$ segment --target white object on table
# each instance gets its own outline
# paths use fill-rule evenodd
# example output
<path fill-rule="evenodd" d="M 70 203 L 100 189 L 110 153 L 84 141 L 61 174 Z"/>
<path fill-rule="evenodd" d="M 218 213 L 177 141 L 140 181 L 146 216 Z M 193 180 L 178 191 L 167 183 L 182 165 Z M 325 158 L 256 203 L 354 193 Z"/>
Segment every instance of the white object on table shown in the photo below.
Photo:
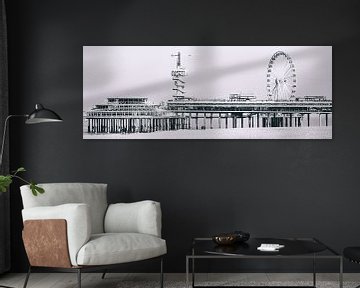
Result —
<path fill-rule="evenodd" d="M 258 250 L 263 251 L 275 252 L 284 247 L 284 245 L 276 244 L 263 243 L 258 247 L 257 248 Z"/>

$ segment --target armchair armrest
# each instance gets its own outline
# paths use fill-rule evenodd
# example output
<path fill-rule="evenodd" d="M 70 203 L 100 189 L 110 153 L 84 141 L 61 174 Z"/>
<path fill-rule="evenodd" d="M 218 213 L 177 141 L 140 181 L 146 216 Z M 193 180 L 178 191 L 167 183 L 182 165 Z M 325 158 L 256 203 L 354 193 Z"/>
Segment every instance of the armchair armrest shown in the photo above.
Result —
<path fill-rule="evenodd" d="M 76 257 L 78 252 L 81 247 L 89 240 L 91 233 L 91 226 L 89 209 L 88 205 L 84 204 L 63 204 L 65 205 L 51 206 L 47 206 L 28 208 L 22 210 L 23 221 L 32 220 L 59 219 L 64 219 L 66 222 L 66 228 L 69 254 L 72 266 L 77 266 Z M 40 235 L 38 235 L 34 241 L 39 241 Z"/>
<path fill-rule="evenodd" d="M 138 202 L 130 203 L 123 203 L 113 204 L 109 205 L 108 209 L 106 213 L 105 218 L 104 228 L 106 233 L 119 233 L 123 232 L 132 233 L 140 233 L 153 235 L 161 238 L 161 210 L 160 203 L 154 201 L 146 200 Z"/>

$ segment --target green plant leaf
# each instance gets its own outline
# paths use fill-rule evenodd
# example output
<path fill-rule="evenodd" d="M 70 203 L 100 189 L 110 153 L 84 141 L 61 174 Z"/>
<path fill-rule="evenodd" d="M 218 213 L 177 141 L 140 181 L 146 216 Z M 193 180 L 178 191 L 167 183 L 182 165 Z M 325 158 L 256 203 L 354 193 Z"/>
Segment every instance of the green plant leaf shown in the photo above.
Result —
<path fill-rule="evenodd" d="M 23 167 L 19 167 L 16 171 L 15 173 L 21 172 L 25 172 L 27 170 Z"/>
<path fill-rule="evenodd" d="M 36 191 L 40 194 L 43 194 L 45 191 L 43 188 L 36 185 L 35 186 Z"/>
<path fill-rule="evenodd" d="M 19 167 L 18 169 L 11 172 L 12 175 L 15 175 L 20 172 L 24 172 L 27 170 L 23 167 Z"/>
<path fill-rule="evenodd" d="M 34 196 L 38 196 L 38 194 L 42 194 L 46 191 L 41 187 L 37 186 L 37 184 L 36 183 L 31 181 L 30 186 L 30 190 L 31 188 L 32 193 Z"/>
<path fill-rule="evenodd" d="M 5 175 L 7 176 L 1 175 L 0 176 L 0 191 L 2 192 L 6 192 L 8 188 L 12 182 L 12 176 L 10 175 Z"/>
<path fill-rule="evenodd" d="M 37 191 L 35 187 L 36 187 L 36 183 L 32 182 L 30 184 L 30 188 L 32 192 L 33 195 L 36 196 L 37 196 Z"/>

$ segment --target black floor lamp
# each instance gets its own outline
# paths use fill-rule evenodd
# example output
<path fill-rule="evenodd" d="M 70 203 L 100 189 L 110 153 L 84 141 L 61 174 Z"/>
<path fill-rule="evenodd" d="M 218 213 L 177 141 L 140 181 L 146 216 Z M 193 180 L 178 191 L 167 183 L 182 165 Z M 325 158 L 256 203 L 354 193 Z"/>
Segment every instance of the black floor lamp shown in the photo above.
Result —
<path fill-rule="evenodd" d="M 29 114 L 17 115 L 10 115 L 5 119 L 2 142 L 0 153 L 0 169 L 2 166 L 3 156 L 5 143 L 6 141 L 6 135 L 8 123 L 11 118 L 20 117 L 26 118 L 25 124 L 34 124 L 50 122 L 61 122 L 63 121 L 59 115 L 53 111 L 49 109 L 45 108 L 40 104 L 36 104 L 35 106 L 35 110 Z M 8 286 L 4 286 L 0 284 L 0 287 L 7 288 L 13 288 Z"/>

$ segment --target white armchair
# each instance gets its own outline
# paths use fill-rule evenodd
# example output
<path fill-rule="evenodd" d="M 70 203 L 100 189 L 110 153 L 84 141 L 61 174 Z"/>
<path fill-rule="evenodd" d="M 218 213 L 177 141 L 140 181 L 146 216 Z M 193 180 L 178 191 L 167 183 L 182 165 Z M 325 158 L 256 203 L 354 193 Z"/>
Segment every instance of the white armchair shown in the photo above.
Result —
<path fill-rule="evenodd" d="M 32 195 L 30 188 L 26 185 L 20 188 L 24 207 L 22 212 L 24 224 L 23 237 L 24 244 L 30 264 L 29 270 L 24 284 L 26 288 L 31 271 L 35 268 L 44 267 L 63 271 L 78 272 L 78 287 L 81 288 L 81 271 L 106 270 L 118 264 L 149 259 L 159 257 L 161 264 L 160 283 L 163 288 L 163 280 L 162 257 L 167 252 L 166 241 L 161 238 L 161 211 L 159 202 L 147 201 L 107 205 L 106 184 L 81 183 L 54 183 L 38 185 L 45 189 L 45 193 L 36 197 Z"/>

